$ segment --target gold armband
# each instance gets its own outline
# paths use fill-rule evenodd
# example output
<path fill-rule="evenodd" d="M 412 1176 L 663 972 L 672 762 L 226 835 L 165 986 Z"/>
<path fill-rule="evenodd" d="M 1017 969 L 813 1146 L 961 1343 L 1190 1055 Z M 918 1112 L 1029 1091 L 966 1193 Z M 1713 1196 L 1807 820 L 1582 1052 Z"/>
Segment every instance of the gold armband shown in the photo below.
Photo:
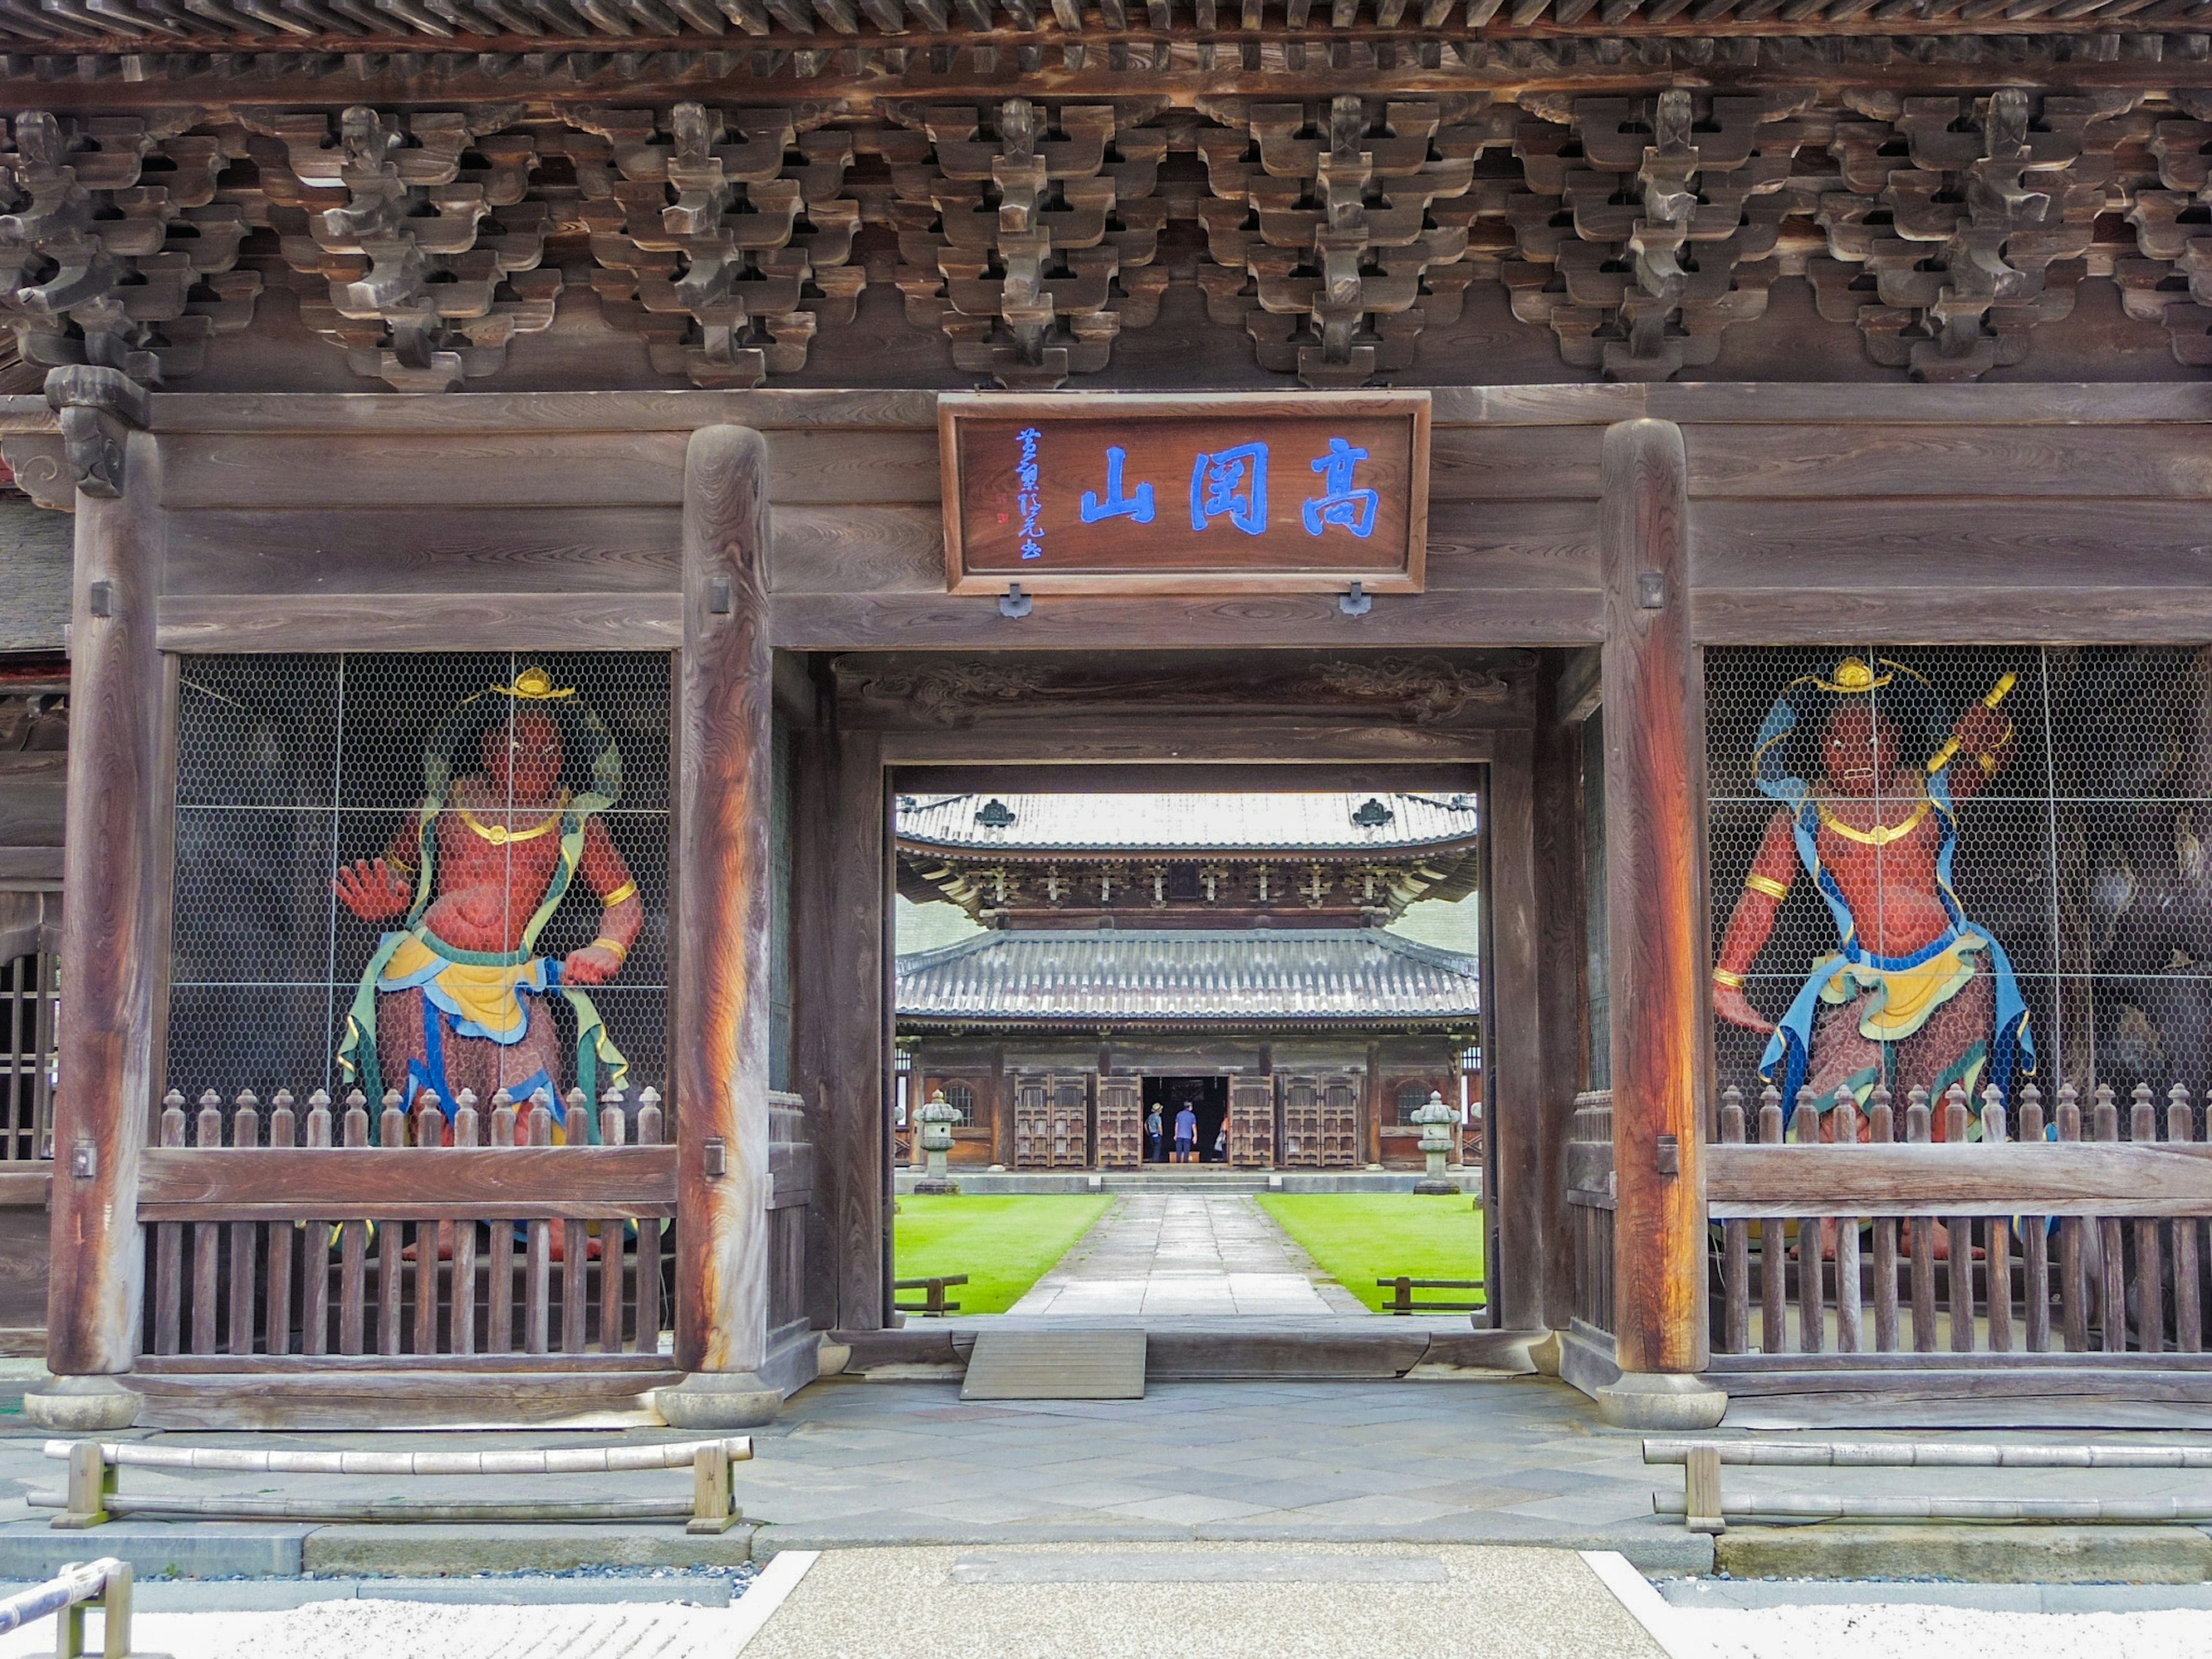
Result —
<path fill-rule="evenodd" d="M 595 939 L 589 948 L 606 950 L 615 955 L 619 962 L 626 962 L 629 952 L 629 947 L 617 941 L 603 935 Z"/>
<path fill-rule="evenodd" d="M 1715 983 L 1730 988 L 1741 989 L 1747 984 L 1747 975 L 1717 967 L 1712 973 L 1712 978 Z"/>
<path fill-rule="evenodd" d="M 1778 901 L 1786 899 L 1788 890 L 1784 883 L 1755 872 L 1747 876 L 1744 884 L 1747 890 L 1759 893 Z"/>
<path fill-rule="evenodd" d="M 604 907 L 611 908 L 636 896 L 638 889 L 635 880 L 629 880 L 602 896 L 601 902 Z"/>
<path fill-rule="evenodd" d="M 384 860 L 387 866 L 410 876 L 416 872 L 417 866 L 395 854 L 386 854 Z"/>

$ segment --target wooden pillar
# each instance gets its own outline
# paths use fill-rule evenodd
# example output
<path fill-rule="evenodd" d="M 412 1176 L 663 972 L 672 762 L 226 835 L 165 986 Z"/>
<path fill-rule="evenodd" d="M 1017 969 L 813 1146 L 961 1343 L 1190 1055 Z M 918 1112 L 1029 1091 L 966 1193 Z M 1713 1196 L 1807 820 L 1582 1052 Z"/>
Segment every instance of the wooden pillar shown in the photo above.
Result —
<path fill-rule="evenodd" d="M 817 1164 L 817 1180 L 825 1177 L 836 1251 L 838 1328 L 848 1330 L 882 1329 L 890 1306 L 890 1126 L 888 1092 L 893 1072 L 890 986 L 895 963 L 889 945 L 891 842 L 881 739 L 871 732 L 840 731 L 832 747 L 830 842 L 832 900 L 824 961 L 834 977 L 835 1005 L 829 1012 L 826 1133 Z"/>
<path fill-rule="evenodd" d="M 1510 1331 L 1545 1328 L 1547 1259 L 1544 1223 L 1542 1121 L 1545 1085 L 1538 942 L 1542 926 L 1536 882 L 1532 733 L 1522 730 L 1498 732 L 1487 799 L 1488 880 L 1485 907 L 1488 945 L 1484 994 L 1487 1028 L 1485 1185 L 1495 1243 L 1491 1277 L 1496 1325 Z"/>
<path fill-rule="evenodd" d="M 143 392 L 113 369 L 57 369 L 49 384 L 78 485 L 70 647 L 72 676 L 62 922 L 54 1172 L 51 1203 L 48 1365 L 60 1382 L 26 1402 L 32 1419 L 54 1428 L 93 1429 L 128 1424 L 137 1396 L 93 1379 L 129 1372 L 137 1355 L 143 1285 L 143 1240 L 136 1211 L 140 1156 L 156 1098 L 162 897 L 167 887 L 160 857 L 170 802 L 163 799 L 162 666 L 155 636 L 162 553 L 159 444 L 143 431 Z"/>
<path fill-rule="evenodd" d="M 769 538 L 766 443 L 757 432 L 724 424 L 694 432 L 687 449 L 682 528 L 684 644 L 679 680 L 677 898 L 672 1006 L 678 1155 L 675 1363 L 692 1375 L 679 1389 L 661 1390 L 659 1406 L 672 1425 L 686 1427 L 737 1425 L 772 1417 L 785 1392 L 769 1367 L 769 1072 L 773 872 L 770 838 L 773 687 L 765 580 Z"/>
<path fill-rule="evenodd" d="M 1560 659 L 1555 655 L 1547 658 L 1539 675 L 1533 795 L 1534 861 L 1540 923 L 1535 943 L 1540 1054 L 1536 1225 L 1544 1263 L 1541 1323 L 1555 1330 L 1565 1329 L 1573 1316 L 1572 1220 L 1565 1199 L 1567 1151 L 1576 1097 L 1583 1082 L 1584 933 L 1578 779 L 1582 730 L 1565 718 Z"/>
<path fill-rule="evenodd" d="M 1708 1361 L 1699 1102 L 1706 1006 L 1701 980 L 1705 913 L 1702 896 L 1702 703 L 1700 671 L 1689 627 L 1686 458 L 1682 434 L 1673 423 L 1645 418 L 1610 427 L 1601 453 L 1606 636 L 1601 661 L 1606 745 L 1607 834 L 1616 1201 L 1616 1354 L 1624 1373 L 1696 1373 Z"/>
<path fill-rule="evenodd" d="M 1370 1042 L 1365 1056 L 1366 1073 L 1364 1096 L 1365 1105 L 1363 1164 L 1370 1165 L 1380 1164 L 1381 1158 L 1381 1137 L 1382 1118 L 1384 1107 L 1381 1073 L 1382 1057 L 1380 1042 Z"/>

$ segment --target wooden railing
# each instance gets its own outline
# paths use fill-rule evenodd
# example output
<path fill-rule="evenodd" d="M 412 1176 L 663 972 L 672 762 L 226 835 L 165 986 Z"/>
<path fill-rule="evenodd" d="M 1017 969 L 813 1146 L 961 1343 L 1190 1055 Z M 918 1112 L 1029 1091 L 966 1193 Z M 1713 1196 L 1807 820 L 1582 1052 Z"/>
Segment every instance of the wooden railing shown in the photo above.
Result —
<path fill-rule="evenodd" d="M 1573 1313 L 1576 1322 L 1608 1339 L 1614 1329 L 1614 1222 L 1613 1098 L 1609 1091 L 1577 1096 L 1567 1149 L 1567 1192 L 1572 1243 Z"/>
<path fill-rule="evenodd" d="M 210 1091 L 189 1121 L 181 1095 L 166 1097 L 157 1144 L 143 1154 L 138 1207 L 151 1254 L 145 1349 L 153 1356 L 404 1356 L 416 1364 L 437 1356 L 659 1355 L 671 1305 L 667 1276 L 675 1212 L 676 1148 L 666 1142 L 659 1097 L 647 1088 L 632 1103 L 611 1092 L 599 1104 L 601 1145 L 553 1145 L 551 1101 L 543 1092 L 521 1103 L 499 1093 L 487 1113 L 464 1091 L 451 1125 L 434 1102 L 410 1117 L 391 1093 L 374 1124 L 359 1092 L 337 1109 L 318 1091 L 301 1113 L 288 1091 L 263 1103 L 248 1091 L 229 1109 Z M 580 1127 L 592 1104 L 574 1091 L 564 1104 L 568 1124 Z M 803 1270 L 804 1208 L 793 1225 L 800 1261 L 780 1276 L 797 1283 Z"/>
<path fill-rule="evenodd" d="M 2109 1088 L 2059 1090 L 2047 1120 L 2044 1097 L 2032 1083 L 2017 1088 L 2012 1111 L 1992 1087 L 1974 1111 L 1961 1088 L 1933 1103 L 1915 1090 L 1901 1107 L 1878 1088 L 1863 1112 L 1846 1091 L 1826 1105 L 1802 1091 L 1787 1125 L 1779 1094 L 1769 1088 L 1749 1109 L 1737 1089 L 1723 1091 L 1717 1143 L 1706 1149 L 1706 1195 L 1717 1244 L 1712 1339 L 1717 1364 L 1790 1364 L 1782 1357 L 1825 1354 L 1902 1356 L 1885 1363 L 1955 1365 L 1962 1356 L 2100 1354 L 2119 1364 L 2205 1351 L 2205 1221 L 2212 1217 L 2212 1145 L 2187 1091 L 2177 1085 L 2162 1103 L 2140 1085 L 2124 1106 Z"/>

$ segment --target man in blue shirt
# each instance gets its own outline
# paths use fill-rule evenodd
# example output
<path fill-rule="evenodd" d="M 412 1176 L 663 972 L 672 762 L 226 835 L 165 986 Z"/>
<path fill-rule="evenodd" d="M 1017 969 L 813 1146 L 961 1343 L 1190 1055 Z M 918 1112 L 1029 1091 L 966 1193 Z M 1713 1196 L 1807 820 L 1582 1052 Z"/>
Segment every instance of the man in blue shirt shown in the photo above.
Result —
<path fill-rule="evenodd" d="M 1198 1127 L 1195 1112 L 1188 1103 L 1179 1109 L 1175 1120 L 1175 1162 L 1186 1163 L 1196 1160 L 1194 1150 Z"/>

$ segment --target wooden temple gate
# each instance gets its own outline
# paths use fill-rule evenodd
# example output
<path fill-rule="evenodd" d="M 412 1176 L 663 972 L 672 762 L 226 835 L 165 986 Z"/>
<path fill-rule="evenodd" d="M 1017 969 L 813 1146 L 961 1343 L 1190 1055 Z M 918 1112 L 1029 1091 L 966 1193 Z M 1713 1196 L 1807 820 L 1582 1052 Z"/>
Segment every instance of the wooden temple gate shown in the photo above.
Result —
<path fill-rule="evenodd" d="M 2062 1053 L 2039 1077 L 2042 1143 L 2018 1094 L 1978 1141 L 1917 1133 L 1913 1103 L 1887 1102 L 1889 1141 L 1775 1143 L 1792 1103 L 1714 1073 L 1705 719 L 1717 652 L 1901 639 L 1928 647 L 2201 646 L 2212 631 L 2195 571 L 2212 406 L 2198 387 L 2069 388 L 2033 400 L 1999 387 L 1558 386 L 1437 392 L 1427 590 L 1348 611 L 1334 596 L 1039 598 L 1029 615 L 942 590 L 933 400 L 927 392 L 139 398 L 118 375 L 81 369 L 57 380 L 58 422 L 17 407 L 15 445 L 46 443 L 78 481 L 69 878 L 54 1188 L 50 1421 L 479 1421 L 490 1389 L 544 1418 L 647 1410 L 697 1422 L 760 1415 L 811 1375 L 819 1333 L 884 1330 L 888 1167 L 887 804 L 894 790 L 990 765 L 1073 781 L 1101 760 L 1154 785 L 1196 763 L 1273 782 L 1482 767 L 1489 817 L 1488 1173 L 1501 1328 L 1562 1333 L 1561 1368 L 1626 1422 L 1807 1408 L 1818 1396 L 1983 1398 L 1994 1411 L 2088 1384 L 2122 1410 L 2203 1398 L 2201 1219 L 2212 1214 L 2197 1098 L 2103 1097 Z M 654 1140 L 641 1089 L 564 1105 L 604 1125 L 599 1144 L 550 1145 L 532 1102 L 474 1102 L 478 1144 L 423 1145 L 380 1105 L 214 1077 L 165 1109 L 164 1017 L 179 665 L 239 653 L 438 653 L 665 652 L 671 661 L 674 861 L 669 1055 Z M 793 755 L 791 1097 L 769 1094 L 767 762 L 773 713 Z M 1498 689 L 1427 722 L 1343 676 L 1323 708 L 1288 705 L 1285 664 L 1434 661 L 1490 652 Z M 1583 724 L 1601 713 L 1608 1090 L 1588 1090 Z M 1152 653 L 1234 659 L 1250 706 L 1194 696 L 1180 670 L 1143 719 L 1080 658 L 1106 623 Z M 1347 1083 L 1285 1078 L 1280 1163 L 1320 1164 L 1355 1121 Z M 1031 1146 L 1073 1146 L 1085 1111 L 1041 1080 Z M 842 684 L 830 655 L 866 655 L 901 695 Z"/>

